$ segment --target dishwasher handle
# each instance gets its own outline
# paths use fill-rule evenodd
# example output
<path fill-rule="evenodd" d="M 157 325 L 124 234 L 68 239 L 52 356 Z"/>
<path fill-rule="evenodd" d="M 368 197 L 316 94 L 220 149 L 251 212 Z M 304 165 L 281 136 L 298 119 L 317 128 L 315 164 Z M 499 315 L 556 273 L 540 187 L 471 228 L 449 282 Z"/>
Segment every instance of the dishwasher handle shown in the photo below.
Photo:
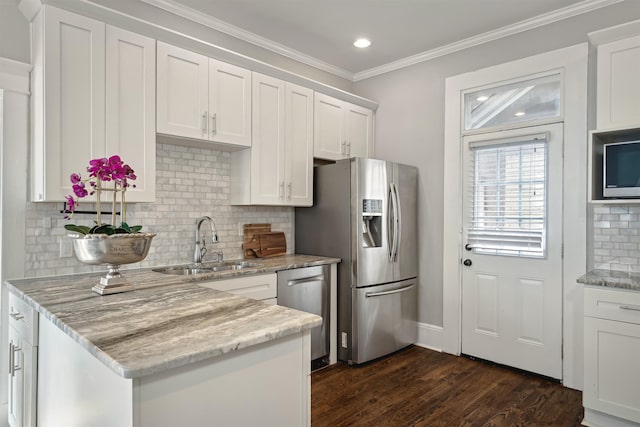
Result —
<path fill-rule="evenodd" d="M 401 288 L 393 290 L 379 292 L 365 293 L 365 297 L 370 298 L 368 297 L 373 297 L 389 295 L 404 292 L 412 289 L 416 286 L 415 284 L 411 284 L 411 285 Z"/>
<path fill-rule="evenodd" d="M 320 275 L 309 277 L 287 281 L 287 286 L 292 286 L 299 285 L 312 282 L 323 281 L 325 280 L 325 276 L 321 273 Z"/>

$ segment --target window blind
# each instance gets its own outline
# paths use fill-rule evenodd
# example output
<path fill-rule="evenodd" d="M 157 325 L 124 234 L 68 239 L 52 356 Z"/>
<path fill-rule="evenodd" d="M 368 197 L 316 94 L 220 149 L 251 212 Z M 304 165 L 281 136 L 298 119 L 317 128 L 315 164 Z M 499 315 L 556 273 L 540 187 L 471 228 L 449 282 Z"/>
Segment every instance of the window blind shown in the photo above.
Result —
<path fill-rule="evenodd" d="M 468 185 L 470 201 L 468 214 L 467 235 L 468 242 L 475 252 L 489 254 L 531 257 L 544 257 L 546 240 L 546 199 L 547 139 L 545 135 L 537 135 L 526 138 L 470 144 L 471 156 Z"/>

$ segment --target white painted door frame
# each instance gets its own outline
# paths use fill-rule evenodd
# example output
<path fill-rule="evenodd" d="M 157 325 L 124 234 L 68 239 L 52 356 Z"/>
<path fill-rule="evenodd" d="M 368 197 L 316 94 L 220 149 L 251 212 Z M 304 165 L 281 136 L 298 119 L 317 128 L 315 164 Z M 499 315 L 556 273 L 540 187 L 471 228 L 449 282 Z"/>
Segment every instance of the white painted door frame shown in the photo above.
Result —
<path fill-rule="evenodd" d="M 526 75 L 545 73 L 558 69 L 564 76 L 562 100 L 564 123 L 564 153 L 563 168 L 566 172 L 563 177 L 563 237 L 564 257 L 563 280 L 563 384 L 568 387 L 582 389 L 583 305 L 582 287 L 575 280 L 586 271 L 587 190 L 587 73 L 588 43 L 576 45 L 480 70 L 451 77 L 446 80 L 445 111 L 445 145 L 444 192 L 447 196 L 444 202 L 444 231 L 443 260 L 443 352 L 459 355 L 461 350 L 461 315 L 462 203 L 462 183 L 461 146 L 463 115 L 463 91 L 514 79 Z"/>

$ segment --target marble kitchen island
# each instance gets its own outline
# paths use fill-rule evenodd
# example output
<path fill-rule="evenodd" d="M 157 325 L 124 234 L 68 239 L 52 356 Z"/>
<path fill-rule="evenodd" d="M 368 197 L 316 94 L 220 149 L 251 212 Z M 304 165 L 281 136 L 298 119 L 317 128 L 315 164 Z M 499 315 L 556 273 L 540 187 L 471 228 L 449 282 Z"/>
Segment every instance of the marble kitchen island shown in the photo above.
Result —
<path fill-rule="evenodd" d="M 90 290 L 99 275 L 81 275 L 5 281 L 10 293 L 10 305 L 13 313 L 12 299 L 22 311 L 32 309 L 37 323 L 37 422 L 38 426 L 219 426 L 310 426 L 310 348 L 309 329 L 322 323 L 319 316 L 265 303 L 198 285 L 199 281 L 221 279 L 306 266 L 336 263 L 339 259 L 302 256 L 287 256 L 277 260 L 264 260 L 257 268 L 191 276 L 171 276 L 148 270 L 132 270 L 124 272 L 137 289 L 131 292 L 100 297 Z M 23 314 L 28 321 L 29 312 Z"/>

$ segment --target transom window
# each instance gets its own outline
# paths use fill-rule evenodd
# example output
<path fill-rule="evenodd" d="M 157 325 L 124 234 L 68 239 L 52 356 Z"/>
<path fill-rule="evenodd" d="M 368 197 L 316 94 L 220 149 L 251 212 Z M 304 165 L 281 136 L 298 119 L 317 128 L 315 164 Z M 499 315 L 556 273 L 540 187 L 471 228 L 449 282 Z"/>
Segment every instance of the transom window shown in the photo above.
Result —
<path fill-rule="evenodd" d="M 470 142 L 472 184 L 470 188 L 471 198 L 468 229 L 468 242 L 476 253 L 506 255 L 545 258 L 546 234 L 546 206 L 547 138 L 545 134 L 541 134 L 507 141 Z"/>
<path fill-rule="evenodd" d="M 561 74 L 556 74 L 539 78 L 526 80 L 511 84 L 488 88 L 464 94 L 464 114 L 465 130 L 473 130 L 503 126 L 535 120 L 555 118 L 560 116 Z"/>

